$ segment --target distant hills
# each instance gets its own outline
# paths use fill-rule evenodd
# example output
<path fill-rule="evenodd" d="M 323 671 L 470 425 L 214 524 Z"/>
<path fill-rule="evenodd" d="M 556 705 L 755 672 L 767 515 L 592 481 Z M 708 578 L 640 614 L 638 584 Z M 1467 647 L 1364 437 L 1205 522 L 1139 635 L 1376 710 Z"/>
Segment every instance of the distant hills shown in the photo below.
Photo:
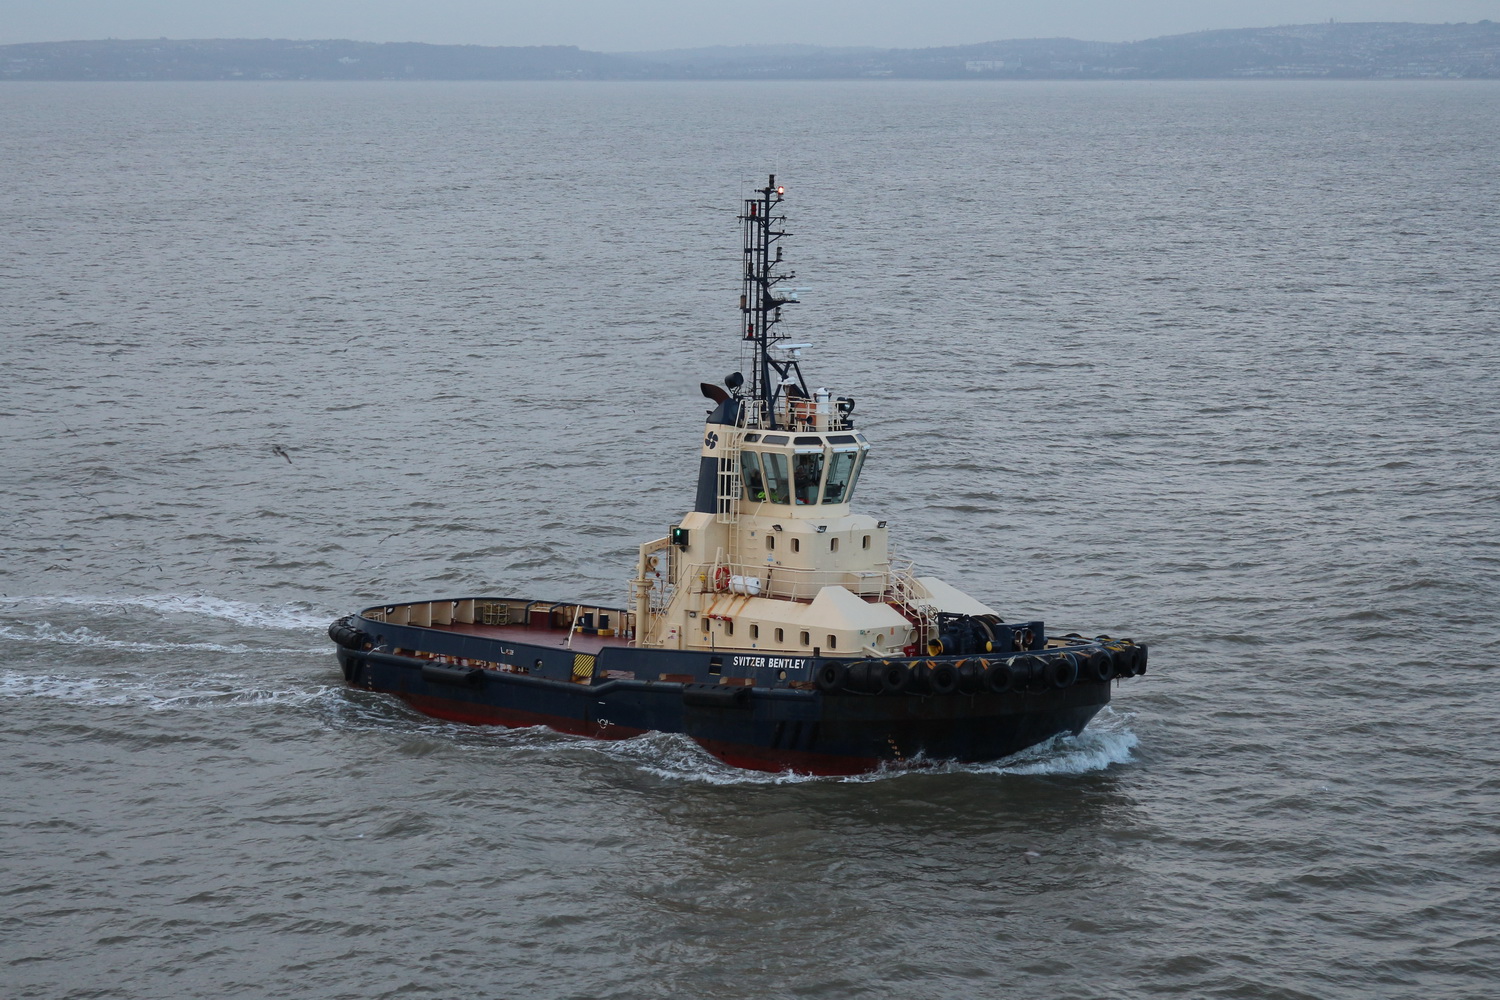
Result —
<path fill-rule="evenodd" d="M 1027 39 L 925 49 L 830 48 L 798 45 L 726 47 L 620 54 L 590 52 L 571 46 L 519 47 L 276 40 L 110 40 L 0 45 L 0 80 L 536 80 L 1017 79 L 1218 79 L 1273 78 L 1327 79 L 1500 78 L 1500 24 L 1486 20 L 1471 24 L 1333 23 L 1198 32 L 1127 43 L 1088 42 L 1071 39 Z"/>

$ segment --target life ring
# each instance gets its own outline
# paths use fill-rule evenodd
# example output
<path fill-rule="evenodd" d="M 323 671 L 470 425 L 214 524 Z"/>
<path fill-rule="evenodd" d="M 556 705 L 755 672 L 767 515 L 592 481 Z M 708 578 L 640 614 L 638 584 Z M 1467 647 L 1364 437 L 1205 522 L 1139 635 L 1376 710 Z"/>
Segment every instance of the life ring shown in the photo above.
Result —
<path fill-rule="evenodd" d="M 730 585 L 731 576 L 729 568 L 721 565 L 714 571 L 714 585 L 716 590 L 720 592 L 727 591 Z"/>

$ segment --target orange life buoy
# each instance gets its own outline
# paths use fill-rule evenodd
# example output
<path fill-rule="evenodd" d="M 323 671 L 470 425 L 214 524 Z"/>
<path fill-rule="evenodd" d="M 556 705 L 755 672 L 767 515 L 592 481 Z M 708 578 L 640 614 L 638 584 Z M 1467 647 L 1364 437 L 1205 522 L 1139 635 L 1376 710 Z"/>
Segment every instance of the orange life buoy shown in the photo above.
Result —
<path fill-rule="evenodd" d="M 728 590 L 730 583 L 731 575 L 728 567 L 720 566 L 715 571 L 714 576 L 715 590 L 722 592 Z"/>

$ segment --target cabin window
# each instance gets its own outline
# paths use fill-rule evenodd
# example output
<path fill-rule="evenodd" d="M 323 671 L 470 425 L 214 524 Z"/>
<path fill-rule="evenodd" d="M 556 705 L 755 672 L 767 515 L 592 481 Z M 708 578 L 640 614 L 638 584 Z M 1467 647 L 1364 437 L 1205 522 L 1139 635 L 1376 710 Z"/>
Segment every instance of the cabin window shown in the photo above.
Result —
<path fill-rule="evenodd" d="M 758 624 L 751 624 L 750 629 L 750 637 L 753 639 L 759 639 L 759 628 Z"/>
<path fill-rule="evenodd" d="M 827 637 L 827 648 L 836 650 L 837 646 L 836 636 L 830 633 Z"/>
<path fill-rule="evenodd" d="M 862 546 L 865 549 L 869 549 L 871 546 L 871 535 L 863 535 Z"/>
<path fill-rule="evenodd" d="M 787 444 L 789 440 L 788 435 L 767 435 L 762 439 L 764 444 Z"/>
<path fill-rule="evenodd" d="M 746 451 L 741 453 L 741 474 L 744 500 L 759 501 L 765 499 L 763 477 L 757 452 Z"/>
<path fill-rule="evenodd" d="M 701 619 L 703 633 L 707 633 L 710 632 L 711 626 L 711 620 L 706 617 Z"/>
<path fill-rule="evenodd" d="M 797 504 L 817 504 L 823 475 L 824 459 L 822 451 L 815 454 L 798 454 L 795 459 L 795 495 Z"/>
<path fill-rule="evenodd" d="M 827 482 L 823 495 L 823 503 L 848 503 L 852 494 L 856 470 L 859 463 L 860 453 L 852 450 L 834 452 L 830 461 Z"/>
<path fill-rule="evenodd" d="M 837 552 L 839 547 L 839 539 L 836 537 L 830 539 L 830 552 Z"/>
<path fill-rule="evenodd" d="M 775 641 L 778 643 L 784 643 L 784 629 L 779 627 L 775 629 Z"/>
<path fill-rule="evenodd" d="M 793 552 L 800 552 L 800 539 L 794 537 L 791 540 L 791 548 Z"/>
<path fill-rule="evenodd" d="M 770 534 L 766 535 L 766 546 L 768 550 L 774 550 L 775 546 L 775 536 Z"/>
<path fill-rule="evenodd" d="M 764 481 L 765 499 L 773 503 L 784 504 L 789 502 L 790 494 L 790 485 L 787 456 L 779 453 L 765 453 L 761 455 Z"/>
<path fill-rule="evenodd" d="M 806 631 L 802 631 L 800 634 L 801 645 L 806 646 L 810 645 L 810 634 Z"/>
<path fill-rule="evenodd" d="M 734 625 L 733 621 L 725 621 L 724 626 L 724 632 L 726 636 L 732 636 L 734 633 Z"/>
<path fill-rule="evenodd" d="M 877 647 L 885 646 L 886 638 L 883 633 L 877 635 L 873 644 Z"/>

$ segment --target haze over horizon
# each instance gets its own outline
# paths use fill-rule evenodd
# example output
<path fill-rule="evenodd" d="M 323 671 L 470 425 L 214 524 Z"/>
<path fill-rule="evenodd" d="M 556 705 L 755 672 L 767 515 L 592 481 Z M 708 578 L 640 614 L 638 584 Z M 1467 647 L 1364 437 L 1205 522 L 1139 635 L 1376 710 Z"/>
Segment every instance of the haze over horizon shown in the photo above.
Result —
<path fill-rule="evenodd" d="M 8 0 L 9 12 L 0 27 L 0 44 L 112 38 L 293 38 L 502 46 L 569 45 L 600 52 L 646 51 L 728 45 L 789 43 L 887 48 L 933 47 L 1020 38 L 1069 37 L 1090 41 L 1121 42 L 1206 30 L 1336 21 L 1458 22 L 1500 18 L 1500 0 L 1056 0 L 1044 10 L 1024 3 L 965 0 L 761 0 L 750 19 L 740 7 L 679 0 L 641 0 L 627 8 L 602 0 L 557 0 L 546 7 L 490 3 L 483 0 L 225 0 L 210 6 L 195 0 L 140 0 L 127 5 L 109 0 Z"/>

